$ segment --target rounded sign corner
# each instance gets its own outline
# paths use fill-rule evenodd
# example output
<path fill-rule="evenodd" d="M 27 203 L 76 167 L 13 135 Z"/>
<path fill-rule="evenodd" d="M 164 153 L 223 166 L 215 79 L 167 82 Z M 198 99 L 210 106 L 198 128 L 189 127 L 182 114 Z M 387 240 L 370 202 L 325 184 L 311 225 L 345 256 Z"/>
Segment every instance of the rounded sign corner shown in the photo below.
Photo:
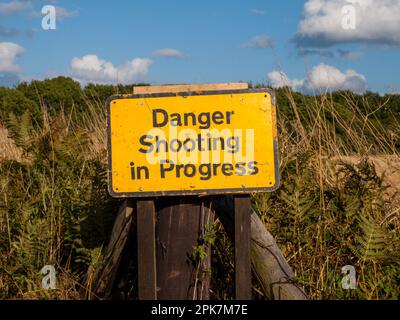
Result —
<path fill-rule="evenodd" d="M 273 186 L 272 185 L 269 191 L 272 192 L 276 191 L 280 188 L 281 184 L 281 183 L 279 175 L 278 175 Z"/>
<path fill-rule="evenodd" d="M 121 193 L 116 192 L 115 193 L 114 188 L 110 182 L 109 184 L 108 191 L 110 196 L 114 198 L 119 198 L 121 197 Z"/>

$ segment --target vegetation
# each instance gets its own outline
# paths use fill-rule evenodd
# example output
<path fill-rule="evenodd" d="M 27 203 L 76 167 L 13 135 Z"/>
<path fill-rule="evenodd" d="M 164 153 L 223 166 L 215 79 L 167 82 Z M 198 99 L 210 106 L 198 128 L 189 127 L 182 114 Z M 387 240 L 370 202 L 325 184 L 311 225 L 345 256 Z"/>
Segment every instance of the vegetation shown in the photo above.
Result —
<path fill-rule="evenodd" d="M 398 299 L 400 294 L 400 201 L 397 187 L 400 181 L 392 179 L 400 172 L 400 95 L 381 96 L 370 92 L 360 96 L 346 91 L 309 97 L 284 88 L 276 91 L 278 104 L 281 186 L 277 192 L 252 196 L 254 208 L 276 239 L 296 274 L 296 279 L 312 299 Z M 70 78 L 60 77 L 54 79 L 21 84 L 12 89 L 0 87 L 0 299 L 77 299 L 85 288 L 85 274 L 96 266 L 102 249 L 107 242 L 119 202 L 109 196 L 107 190 L 106 128 L 105 99 L 114 93 L 130 93 L 133 86 L 89 85 L 83 89 Z M 213 271 L 213 299 L 232 298 L 232 247 L 218 220 L 208 229 L 206 242 L 214 244 Z M 48 291 L 41 288 L 41 268 L 46 265 L 55 265 L 57 272 L 57 289 Z M 357 273 L 357 290 L 343 290 L 341 267 L 353 264 Z M 384 170 L 378 170 L 376 159 L 387 164 Z M 390 176 L 385 175 L 393 163 L 397 171 Z M 204 252 L 197 250 L 194 255 L 201 257 Z M 261 292 L 254 283 L 254 292 Z"/>

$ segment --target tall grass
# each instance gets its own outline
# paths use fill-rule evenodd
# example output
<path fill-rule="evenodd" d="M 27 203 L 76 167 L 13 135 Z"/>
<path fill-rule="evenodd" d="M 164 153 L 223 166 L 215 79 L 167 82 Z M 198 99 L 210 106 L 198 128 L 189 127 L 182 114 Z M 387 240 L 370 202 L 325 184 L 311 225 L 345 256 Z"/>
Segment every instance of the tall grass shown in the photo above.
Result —
<path fill-rule="evenodd" d="M 292 121 L 280 114 L 281 181 L 283 186 L 275 193 L 254 196 L 254 205 L 267 226 L 280 244 L 296 274 L 298 282 L 303 286 L 312 299 L 335 298 L 386 299 L 398 299 L 400 294 L 400 245 L 400 202 L 398 198 L 400 189 L 388 189 L 400 185 L 400 181 L 385 179 L 384 171 L 377 173 L 373 159 L 387 159 L 386 172 L 393 166 L 399 169 L 400 158 L 394 142 L 399 138 L 400 130 L 391 133 L 374 117 L 375 111 L 383 106 L 369 106 L 368 101 L 364 101 L 363 111 L 355 104 L 350 93 L 344 96 L 348 113 L 342 111 L 328 95 L 316 96 L 313 103 L 308 105 L 306 114 L 301 115 L 294 101 L 292 93 L 288 88 L 286 93 L 296 116 Z M 346 265 L 355 266 L 357 273 L 357 290 L 343 290 L 341 282 L 344 276 L 340 269 Z M 344 133 L 338 137 L 338 132 Z"/>
<path fill-rule="evenodd" d="M 383 107 L 365 100 L 360 108 L 351 94 L 343 94 L 345 105 L 339 104 L 328 93 L 303 102 L 308 104 L 306 109 L 299 109 L 297 98 L 287 88 L 284 94 L 294 118 L 279 112 L 281 102 L 278 98 L 281 187 L 276 193 L 253 195 L 254 207 L 276 239 L 296 274 L 296 281 L 303 286 L 312 299 L 336 298 L 383 299 L 398 299 L 400 292 L 399 240 L 400 236 L 400 208 L 394 184 L 390 190 L 388 184 L 396 182 L 385 179 L 383 172 L 377 172 L 371 156 L 382 158 L 390 157 L 390 163 L 398 164 L 400 160 L 396 144 L 400 135 L 400 130 L 387 129 L 376 116 L 376 111 Z M 61 299 L 76 299 L 83 288 L 86 273 L 97 265 L 102 248 L 107 240 L 119 204 L 108 196 L 106 184 L 106 114 L 102 103 L 84 95 L 85 113 L 72 110 L 50 116 L 43 102 L 40 125 L 32 122 L 28 113 L 19 117 L 11 116 L 0 126 L 0 298 Z M 51 264 L 57 268 L 57 289 L 49 291 L 41 289 L 41 267 Z M 229 243 L 220 228 L 215 242 L 219 245 L 216 256 L 220 267 L 229 269 Z M 352 264 L 357 270 L 357 290 L 342 290 L 341 267 Z M 230 294 L 221 280 L 213 290 L 216 298 L 229 298 Z M 226 270 L 214 270 L 215 275 L 224 274 Z"/>
<path fill-rule="evenodd" d="M 25 114 L 19 119 L 11 115 L 7 122 L 9 136 L 14 140 L 14 149 L 21 150 L 22 157 L 16 159 L 10 152 L 0 164 L 0 298 L 77 298 L 87 269 L 96 262 L 100 248 L 108 236 L 116 206 L 108 196 L 106 187 L 105 144 L 105 113 L 101 105 L 88 104 L 86 118 L 73 113 L 67 114 L 61 112 L 52 118 L 42 107 L 42 126 L 36 126 L 29 122 L 29 115 Z M 44 265 L 55 265 L 58 273 L 57 291 L 42 290 L 40 271 Z"/>

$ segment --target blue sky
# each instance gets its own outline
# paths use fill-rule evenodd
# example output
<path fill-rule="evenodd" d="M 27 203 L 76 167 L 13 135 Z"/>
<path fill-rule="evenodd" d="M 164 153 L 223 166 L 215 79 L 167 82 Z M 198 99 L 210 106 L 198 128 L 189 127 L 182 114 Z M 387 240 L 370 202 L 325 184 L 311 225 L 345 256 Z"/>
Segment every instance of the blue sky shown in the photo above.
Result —
<path fill-rule="evenodd" d="M 347 88 L 357 91 L 400 92 L 400 0 L 301 0 L 194 1 L 162 0 L 140 1 L 118 0 L 114 1 L 76 0 L 61 1 L 23 0 L 1 0 L 0 5 L 0 81 L 40 79 L 62 75 L 68 75 L 82 82 L 122 83 L 147 82 L 154 84 L 175 83 L 203 83 L 241 81 L 261 82 L 279 86 L 287 84 L 300 91 L 311 91 L 330 88 Z M 41 8 L 49 4 L 56 7 L 56 30 L 43 30 Z M 342 25 L 343 7 L 350 4 L 354 6 L 354 12 L 357 23 L 355 30 L 344 30 Z"/>

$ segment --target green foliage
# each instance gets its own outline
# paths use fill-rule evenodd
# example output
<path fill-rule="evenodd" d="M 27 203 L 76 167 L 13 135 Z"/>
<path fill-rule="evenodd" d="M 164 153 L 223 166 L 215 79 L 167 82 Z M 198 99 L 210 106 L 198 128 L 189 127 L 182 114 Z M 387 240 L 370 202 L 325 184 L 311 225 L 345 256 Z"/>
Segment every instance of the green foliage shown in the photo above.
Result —
<path fill-rule="evenodd" d="M 21 92 L 14 89 L 0 87 L 0 120 L 6 120 L 10 113 L 16 114 L 14 115 L 19 116 L 25 113 L 29 113 L 33 117 L 39 118 L 40 112 L 39 104 L 34 101 L 30 99 Z"/>
<path fill-rule="evenodd" d="M 83 92 L 85 96 L 91 99 L 95 99 L 101 103 L 105 104 L 107 98 L 115 94 L 132 94 L 133 85 L 122 85 L 120 84 L 116 86 L 110 85 L 106 85 L 89 83 L 84 89 Z M 135 86 L 145 86 L 148 84 L 135 84 Z"/>
<path fill-rule="evenodd" d="M 229 300 L 234 298 L 234 283 L 235 279 L 234 272 L 234 249 L 232 243 L 226 234 L 220 222 L 217 222 L 214 228 L 215 232 L 215 240 L 214 245 L 212 248 L 212 255 L 211 259 L 212 265 L 211 286 L 213 290 L 211 298 L 221 300 Z"/>
<path fill-rule="evenodd" d="M 81 88 L 78 82 L 66 77 L 56 77 L 58 78 L 48 79 L 41 81 L 35 80 L 29 83 L 25 82 L 18 85 L 15 91 L 22 93 L 24 96 L 40 105 L 45 105 L 50 115 L 55 115 L 62 110 L 68 114 L 74 106 L 79 111 L 82 106 L 84 106 Z"/>
<path fill-rule="evenodd" d="M 308 154 L 298 154 L 290 160 L 282 170 L 282 186 L 278 192 L 254 197 L 255 207 L 271 232 L 284 249 L 296 274 L 298 282 L 303 285 L 310 296 L 316 298 L 397 299 L 400 291 L 400 284 L 394 275 L 400 273 L 400 263 L 398 252 L 398 242 L 400 231 L 392 228 L 385 221 L 385 207 L 391 203 L 384 199 L 385 187 L 381 178 L 377 175 L 373 164 L 365 159 L 355 165 L 339 161 L 335 162 L 332 179 L 324 179 L 321 186 L 320 172 L 315 167 L 314 159 Z M 358 279 L 358 289 L 347 292 L 341 288 L 341 266 L 352 265 L 356 267 Z"/>
<path fill-rule="evenodd" d="M 216 235 L 217 233 L 216 226 L 212 224 L 209 224 L 205 226 L 203 231 L 204 233 L 203 235 L 199 237 L 197 246 L 193 248 L 192 256 L 192 260 L 196 262 L 196 263 L 203 260 L 207 255 L 207 251 L 210 246 L 214 245 L 214 244 L 216 240 Z"/>
<path fill-rule="evenodd" d="M 386 230 L 375 222 L 373 218 L 367 217 L 364 212 L 359 218 L 358 225 L 362 232 L 362 233 L 356 236 L 356 244 L 357 246 L 354 252 L 357 255 L 358 259 L 364 263 L 367 262 L 383 260 L 388 257 L 386 252 L 388 247 L 387 234 L 387 230 Z"/>
<path fill-rule="evenodd" d="M 29 296 L 35 292 L 41 297 L 46 297 L 47 293 L 40 288 L 41 280 L 39 272 L 43 266 L 49 264 L 56 265 L 58 272 L 62 273 L 68 269 L 69 281 L 77 283 L 85 276 L 87 268 L 93 263 L 94 253 L 107 241 L 117 207 L 115 201 L 108 196 L 106 180 L 107 174 L 105 165 L 98 160 L 85 158 L 83 150 L 87 149 L 88 138 L 85 131 L 77 127 L 73 128 L 61 120 L 51 121 L 53 127 L 37 132 L 30 121 L 28 113 L 24 113 L 19 119 L 12 115 L 9 119 L 8 128 L 16 144 L 29 154 L 29 161 L 23 164 L 11 160 L 0 163 L 0 225 L 4 226 L 3 221 L 7 221 L 6 228 L 0 228 L 0 281 L 12 277 L 7 286 L 0 286 L 0 298 L 20 297 Z M 48 298 L 60 297 L 61 292 L 55 290 Z"/>

